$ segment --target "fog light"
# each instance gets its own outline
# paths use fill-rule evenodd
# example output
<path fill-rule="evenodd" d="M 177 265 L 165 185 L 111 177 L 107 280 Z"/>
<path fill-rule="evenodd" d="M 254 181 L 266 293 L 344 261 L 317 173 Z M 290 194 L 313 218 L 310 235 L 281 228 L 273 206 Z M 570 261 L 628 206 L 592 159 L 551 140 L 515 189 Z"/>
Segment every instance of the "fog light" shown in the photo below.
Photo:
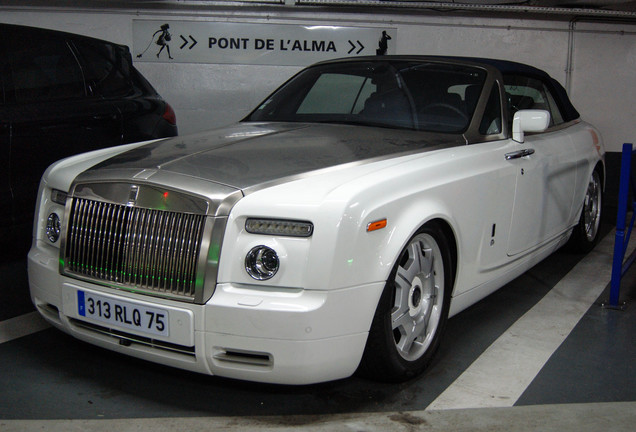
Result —
<path fill-rule="evenodd" d="M 46 227 L 46 233 L 48 240 L 54 243 L 59 239 L 60 233 L 60 220 L 59 216 L 55 213 L 51 213 L 48 217 Z"/>
<path fill-rule="evenodd" d="M 277 272 L 279 268 L 279 258 L 274 250 L 266 246 L 261 245 L 253 248 L 247 255 L 245 261 L 246 270 L 251 277 L 257 280 L 267 280 L 273 277 Z"/>

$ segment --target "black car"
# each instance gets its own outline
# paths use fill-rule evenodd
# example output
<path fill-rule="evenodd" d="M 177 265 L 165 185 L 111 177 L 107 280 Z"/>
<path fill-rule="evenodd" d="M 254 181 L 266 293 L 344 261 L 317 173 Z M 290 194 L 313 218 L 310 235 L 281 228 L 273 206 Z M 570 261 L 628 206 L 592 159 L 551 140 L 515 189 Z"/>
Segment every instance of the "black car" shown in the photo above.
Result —
<path fill-rule="evenodd" d="M 110 42 L 68 33 L 15 25 L 0 24 L 0 137 L 0 235 L 6 240 L 8 234 L 15 234 L 17 228 L 28 228 L 32 222 L 39 181 L 46 167 L 55 161 L 70 155 L 115 145 L 177 135 L 176 117 L 173 110 L 161 97 L 147 80 L 134 68 L 128 47 Z"/>

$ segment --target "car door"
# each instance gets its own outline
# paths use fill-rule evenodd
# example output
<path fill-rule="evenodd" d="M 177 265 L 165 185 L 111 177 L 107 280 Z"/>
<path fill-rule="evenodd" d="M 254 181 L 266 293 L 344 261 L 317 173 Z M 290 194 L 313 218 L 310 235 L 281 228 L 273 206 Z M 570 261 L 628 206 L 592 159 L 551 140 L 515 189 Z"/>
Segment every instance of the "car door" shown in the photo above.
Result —
<path fill-rule="evenodd" d="M 122 129 L 120 116 L 115 107 L 109 102 L 91 95 L 84 84 L 83 75 L 75 54 L 71 49 L 68 35 L 20 27 L 8 33 L 3 40 L 9 54 L 6 58 L 8 63 L 10 84 L 7 101 L 7 118 L 11 125 L 9 182 L 13 198 L 13 223 L 31 223 L 39 181 L 48 165 L 67 156 L 100 148 L 121 144 Z"/>
<path fill-rule="evenodd" d="M 533 77 L 514 76 L 504 78 L 509 105 L 510 119 L 518 109 L 543 109 L 551 112 L 551 125 L 546 132 L 526 135 L 523 143 L 518 143 L 514 151 L 505 155 L 509 163 L 517 169 L 515 195 L 508 247 L 508 254 L 512 256 L 528 251 L 564 232 L 568 227 L 574 196 L 577 169 L 574 145 L 566 131 L 559 128 L 561 117 L 556 107 L 549 103 L 552 99 L 547 88 L 541 80 Z"/>

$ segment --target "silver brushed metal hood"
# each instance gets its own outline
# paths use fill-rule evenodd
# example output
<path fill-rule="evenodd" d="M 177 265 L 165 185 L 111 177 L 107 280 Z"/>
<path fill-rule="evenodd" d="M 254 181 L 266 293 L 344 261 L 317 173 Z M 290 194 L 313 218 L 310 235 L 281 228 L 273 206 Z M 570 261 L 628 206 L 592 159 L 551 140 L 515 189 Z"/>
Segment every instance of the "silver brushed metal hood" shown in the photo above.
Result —
<path fill-rule="evenodd" d="M 246 194 L 272 184 L 278 184 L 327 169 L 346 169 L 356 164 L 363 164 L 405 154 L 424 152 L 466 143 L 461 134 L 454 135 L 350 125 L 295 123 L 240 123 L 235 125 L 198 134 L 153 142 L 115 156 L 94 166 L 77 177 L 73 184 L 118 183 L 155 184 L 205 197 L 209 204 L 208 215 L 227 215 L 236 201 Z"/>
<path fill-rule="evenodd" d="M 278 180 L 350 163 L 368 161 L 398 155 L 402 153 L 425 151 L 465 143 L 461 135 L 435 134 L 412 131 L 343 125 L 284 123 L 240 123 L 233 126 L 185 137 L 178 137 L 149 144 L 116 156 L 94 167 L 90 171 L 122 170 L 139 172 L 145 170 L 165 171 L 210 181 L 241 190 Z"/>

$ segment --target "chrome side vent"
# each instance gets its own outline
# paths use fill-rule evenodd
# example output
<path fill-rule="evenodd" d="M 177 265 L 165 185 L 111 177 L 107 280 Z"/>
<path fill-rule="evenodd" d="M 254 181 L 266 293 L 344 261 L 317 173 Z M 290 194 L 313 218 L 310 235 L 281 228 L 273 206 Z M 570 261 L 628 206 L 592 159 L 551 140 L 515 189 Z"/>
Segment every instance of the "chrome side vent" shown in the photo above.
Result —
<path fill-rule="evenodd" d="M 273 359 L 271 355 L 267 353 L 242 351 L 229 349 L 215 348 L 218 351 L 212 356 L 216 361 L 262 367 L 271 369 L 273 366 Z"/>
<path fill-rule="evenodd" d="M 124 288 L 147 291 L 161 295 L 175 296 L 190 300 L 194 299 L 197 280 L 197 266 L 205 222 L 205 215 L 144 208 L 74 197 L 71 204 L 63 264 L 64 272 L 119 285 Z"/>

